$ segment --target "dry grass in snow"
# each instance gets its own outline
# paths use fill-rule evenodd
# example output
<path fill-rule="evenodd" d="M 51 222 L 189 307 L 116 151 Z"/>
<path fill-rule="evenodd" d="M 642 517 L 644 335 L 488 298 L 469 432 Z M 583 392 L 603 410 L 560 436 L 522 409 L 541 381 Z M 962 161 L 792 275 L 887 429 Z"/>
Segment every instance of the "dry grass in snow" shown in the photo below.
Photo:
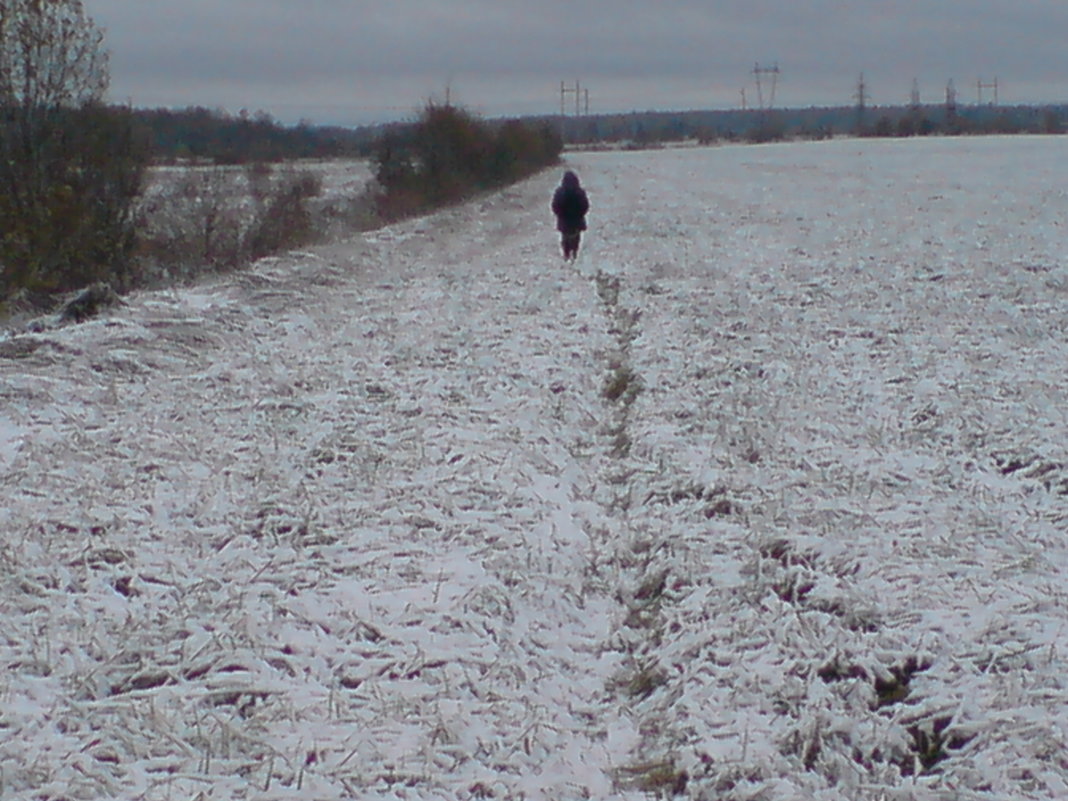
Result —
<path fill-rule="evenodd" d="M 179 798 L 628 799 L 1054 799 L 1068 794 L 1066 652 L 1068 645 L 1068 463 L 1064 147 L 1059 137 L 810 144 L 572 155 L 595 206 L 585 250 L 574 268 L 559 263 L 546 203 L 558 176 L 550 173 L 470 205 L 280 259 L 187 290 L 136 294 L 98 320 L 0 339 L 0 797 L 16 799 Z"/>

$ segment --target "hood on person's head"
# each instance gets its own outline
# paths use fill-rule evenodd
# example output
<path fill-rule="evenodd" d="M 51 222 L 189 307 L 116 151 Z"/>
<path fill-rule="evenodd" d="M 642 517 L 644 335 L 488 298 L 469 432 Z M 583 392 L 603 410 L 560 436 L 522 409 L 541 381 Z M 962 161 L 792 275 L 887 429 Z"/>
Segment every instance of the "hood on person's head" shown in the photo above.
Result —
<path fill-rule="evenodd" d="M 569 170 L 564 173 L 562 180 L 562 186 L 569 189 L 578 188 L 580 184 L 578 176 L 572 171 Z"/>

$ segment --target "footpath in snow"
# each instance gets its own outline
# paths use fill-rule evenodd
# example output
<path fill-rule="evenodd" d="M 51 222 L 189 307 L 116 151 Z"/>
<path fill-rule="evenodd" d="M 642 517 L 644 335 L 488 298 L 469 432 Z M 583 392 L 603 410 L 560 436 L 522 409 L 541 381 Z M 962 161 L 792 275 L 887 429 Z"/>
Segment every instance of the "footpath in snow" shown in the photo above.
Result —
<path fill-rule="evenodd" d="M 456 209 L 280 259 L 196 288 L 134 295 L 115 311 L 85 324 L 0 339 L 0 745 L 0 798 L 633 799 L 1054 799 L 1068 794 L 1068 596 L 1068 272 L 1064 251 L 1068 169 L 1060 137 L 816 144 L 572 155 L 594 204 L 586 248 L 574 268 L 560 263 L 548 207 L 557 172 Z"/>

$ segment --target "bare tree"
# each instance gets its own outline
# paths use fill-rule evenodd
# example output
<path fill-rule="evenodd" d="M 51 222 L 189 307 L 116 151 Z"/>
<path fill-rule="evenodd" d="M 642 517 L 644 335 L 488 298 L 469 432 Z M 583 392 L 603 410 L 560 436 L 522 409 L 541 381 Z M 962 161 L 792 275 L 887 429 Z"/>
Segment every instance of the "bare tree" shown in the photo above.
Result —
<path fill-rule="evenodd" d="M 86 15 L 81 0 L 5 0 L 0 6 L 0 100 L 7 106 L 35 109 L 78 106 L 102 100 L 108 84 L 107 55 L 103 47 L 103 34 Z"/>
<path fill-rule="evenodd" d="M 132 244 L 132 209 L 146 161 L 146 150 L 137 144 L 131 115 L 102 105 L 109 80 L 103 33 L 87 15 L 80 0 L 0 0 L 0 299 L 19 289 L 47 291 L 63 290 L 96 280 L 114 279 L 123 284 L 123 269 Z"/>

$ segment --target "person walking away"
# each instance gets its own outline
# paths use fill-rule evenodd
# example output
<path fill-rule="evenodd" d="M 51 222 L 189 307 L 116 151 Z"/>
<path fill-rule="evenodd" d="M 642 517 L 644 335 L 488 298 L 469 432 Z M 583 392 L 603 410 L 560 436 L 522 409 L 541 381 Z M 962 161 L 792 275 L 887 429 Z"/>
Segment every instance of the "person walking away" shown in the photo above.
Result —
<path fill-rule="evenodd" d="M 572 261 L 577 257 L 582 232 L 587 230 L 586 215 L 589 209 L 589 202 L 586 192 L 580 185 L 579 178 L 574 172 L 569 170 L 564 173 L 561 184 L 555 191 L 552 201 L 552 210 L 557 219 L 557 229 L 561 234 L 561 240 L 564 259 Z"/>

